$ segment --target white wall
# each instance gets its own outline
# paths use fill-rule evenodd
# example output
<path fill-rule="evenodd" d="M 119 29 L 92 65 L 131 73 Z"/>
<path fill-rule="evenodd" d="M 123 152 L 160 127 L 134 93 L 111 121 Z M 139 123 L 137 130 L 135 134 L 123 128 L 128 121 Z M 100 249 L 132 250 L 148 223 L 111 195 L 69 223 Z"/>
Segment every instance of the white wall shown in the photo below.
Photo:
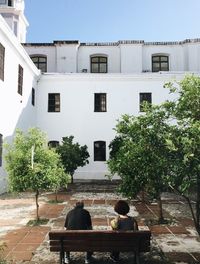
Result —
<path fill-rule="evenodd" d="M 137 45 L 132 44 L 128 44 L 122 45 L 121 43 L 120 47 L 121 55 L 121 73 L 141 73 L 142 71 L 142 45 L 140 44 L 135 44 Z"/>
<path fill-rule="evenodd" d="M 64 72 L 70 73 L 68 72 L 75 73 L 77 72 L 77 53 L 78 45 L 70 44 L 65 45 L 63 44 L 56 44 L 56 63 L 57 69 L 56 71 L 60 73 L 66 73 Z"/>
<path fill-rule="evenodd" d="M 169 56 L 169 71 L 183 71 L 185 70 L 184 63 L 184 52 L 182 46 L 178 45 L 144 45 L 143 48 L 143 71 L 152 71 L 152 55 L 155 54 L 165 54 Z"/>
<path fill-rule="evenodd" d="M 46 55 L 47 57 L 47 72 L 57 72 L 56 59 L 56 49 L 54 45 L 42 45 L 41 43 L 41 46 L 25 45 L 24 47 L 26 51 L 30 56 L 33 55 Z"/>
<path fill-rule="evenodd" d="M 108 59 L 108 63 L 107 65 L 109 74 L 110 73 L 119 73 L 120 71 L 120 48 L 117 46 L 94 46 L 90 45 L 92 46 L 80 46 L 78 52 L 78 71 L 79 73 L 82 72 L 82 69 L 87 69 L 88 72 L 91 72 L 90 65 L 90 59 L 91 55 L 106 55 Z"/>
<path fill-rule="evenodd" d="M 26 44 L 25 48 L 29 55 L 40 55 L 44 54 L 47 55 L 47 72 L 74 73 L 76 72 L 81 73 L 83 69 L 87 69 L 88 74 L 91 70 L 90 59 L 91 55 L 104 55 L 108 57 L 108 73 L 140 73 L 144 71 L 152 72 L 152 55 L 157 54 L 165 54 L 169 56 L 169 71 L 200 71 L 200 44 L 198 41 L 192 42 L 192 39 L 191 42 L 169 43 L 164 44 L 154 43 L 141 43 L 133 44 L 115 43 L 99 44 L 95 45 L 95 43 L 91 44 L 88 43 L 84 44 L 53 44 L 39 45 L 29 44 L 31 45 Z"/>
<path fill-rule="evenodd" d="M 24 50 L 8 26 L 0 15 L 0 43 L 5 47 L 4 76 L 4 81 L 0 80 L 0 125 L 0 132 L 3 136 L 3 141 L 9 141 L 12 139 L 14 132 L 16 128 L 20 128 L 25 130 L 30 127 L 35 125 L 36 115 L 35 107 L 31 106 L 31 95 L 32 87 L 36 87 L 36 79 L 38 75 L 39 77 L 39 72 L 33 64 L 29 57 Z M 0 193 L 5 192 L 7 185 L 7 180 L 5 170 L 5 164 L 3 161 L 3 165 L 0 169 Z M 18 89 L 18 67 L 19 63 L 23 68 L 24 70 L 23 87 L 23 96 L 19 95 L 17 91 Z"/>
<path fill-rule="evenodd" d="M 61 141 L 63 137 L 73 135 L 76 141 L 82 145 L 87 144 L 90 155 L 89 165 L 78 169 L 74 178 L 102 179 L 107 172 L 106 162 L 93 162 L 93 142 L 99 140 L 106 141 L 107 149 L 107 160 L 109 151 L 108 146 L 110 142 L 115 136 L 114 128 L 116 124 L 116 120 L 123 114 L 131 114 L 136 115 L 140 114 L 139 109 L 139 92 L 151 92 L 153 103 L 159 103 L 170 97 L 168 90 L 163 88 L 163 84 L 176 76 L 169 75 L 151 74 L 132 75 L 120 74 L 109 74 L 100 76 L 97 74 L 59 74 L 55 75 L 48 74 L 42 76 L 39 83 L 37 97 L 37 125 L 48 134 L 50 140 L 56 140 Z M 60 93 L 61 99 L 61 113 L 47 113 L 48 101 L 48 93 Z M 94 93 L 107 93 L 107 112 L 94 112 Z"/>
<path fill-rule="evenodd" d="M 200 71 L 200 43 L 188 43 L 190 44 L 185 44 L 186 48 L 187 55 L 188 61 L 187 60 L 188 64 L 188 70 L 191 71 Z"/>

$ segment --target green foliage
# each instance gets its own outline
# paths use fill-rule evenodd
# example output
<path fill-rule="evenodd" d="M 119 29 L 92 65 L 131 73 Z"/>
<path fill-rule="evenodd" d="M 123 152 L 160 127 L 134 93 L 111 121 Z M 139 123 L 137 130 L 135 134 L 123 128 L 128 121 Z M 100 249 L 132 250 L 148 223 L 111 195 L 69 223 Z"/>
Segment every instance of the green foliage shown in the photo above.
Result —
<path fill-rule="evenodd" d="M 74 136 L 70 136 L 68 137 L 63 137 L 62 142 L 63 143 L 56 148 L 56 149 L 59 154 L 60 154 L 63 166 L 64 166 L 65 172 L 66 173 L 70 174 L 72 176 L 77 168 L 80 166 L 82 167 L 83 166 L 89 163 L 88 158 L 89 158 L 89 154 L 87 150 L 87 146 L 86 145 L 82 146 L 79 145 L 79 143 L 73 143 Z"/>
<path fill-rule="evenodd" d="M 60 158 L 59 154 L 55 152 L 55 150 L 48 148 L 46 135 L 43 132 L 36 128 L 30 128 L 27 133 L 22 132 L 21 130 L 17 130 L 12 144 L 5 144 L 6 153 L 5 157 L 6 163 L 6 168 L 9 178 L 9 185 L 11 191 L 20 192 L 29 190 L 30 191 L 34 191 L 36 194 L 36 204 L 38 210 L 38 205 L 37 201 L 38 197 L 40 191 L 49 190 L 57 190 L 62 184 L 66 184 L 70 180 L 68 175 L 64 171 Z"/>
<path fill-rule="evenodd" d="M 59 155 L 53 150 L 47 147 L 47 142 L 46 135 L 37 128 L 30 128 L 27 133 L 21 132 L 23 131 L 17 129 L 13 144 L 6 144 L 6 153 L 5 157 L 6 161 L 6 167 L 9 177 L 10 187 L 11 191 L 15 191 L 18 192 L 30 190 L 32 191 L 43 190 L 47 190 L 51 189 L 56 188 L 58 184 L 59 178 L 67 177 L 65 174 L 61 164 Z M 34 145 L 34 161 L 33 168 L 31 162 L 32 148 Z"/>
<path fill-rule="evenodd" d="M 164 108 L 153 106 L 146 109 L 145 114 L 137 117 L 124 115 L 116 127 L 117 135 L 110 145 L 110 158 L 108 161 L 108 166 L 112 174 L 118 173 L 122 180 L 119 191 L 128 197 L 135 197 L 140 191 L 145 190 L 149 192 L 154 197 L 159 200 L 162 191 L 166 189 L 166 179 L 169 168 L 167 161 L 168 157 L 167 155 L 166 136 L 168 135 L 170 127 L 165 121 L 168 117 Z M 162 219 L 162 211 L 160 216 Z"/>
<path fill-rule="evenodd" d="M 120 190 L 124 195 L 130 197 L 134 196 L 139 192 L 145 189 L 159 201 L 161 207 L 160 195 L 162 191 L 169 187 L 181 194 L 187 201 L 190 207 L 196 229 L 200 235 L 200 111 L 200 77 L 193 76 L 187 76 L 180 82 L 168 83 L 164 86 L 170 89 L 170 93 L 177 93 L 177 99 L 171 102 L 167 101 L 163 104 L 159 106 L 151 106 L 153 107 L 144 106 L 146 112 L 142 115 L 137 117 L 123 116 L 121 121 L 119 121 L 116 127 L 117 135 L 110 145 L 110 158 L 108 161 L 109 168 L 112 174 L 117 173 L 122 179 Z M 194 213 L 191 203 L 190 191 L 192 187 L 196 192 L 196 209 Z"/>
<path fill-rule="evenodd" d="M 184 197 L 185 197 L 190 207 L 197 232 L 200 234 L 200 110 L 200 77 L 193 75 L 185 77 L 180 83 L 171 83 L 167 84 L 167 87 L 178 94 L 178 99 L 174 102 L 173 115 L 177 121 L 177 127 L 171 135 L 171 139 L 172 144 L 169 148 L 174 157 L 170 174 L 168 180 L 170 186 Z M 191 204 L 191 198 L 190 194 L 191 188 L 196 191 L 196 199 L 195 212 Z"/>

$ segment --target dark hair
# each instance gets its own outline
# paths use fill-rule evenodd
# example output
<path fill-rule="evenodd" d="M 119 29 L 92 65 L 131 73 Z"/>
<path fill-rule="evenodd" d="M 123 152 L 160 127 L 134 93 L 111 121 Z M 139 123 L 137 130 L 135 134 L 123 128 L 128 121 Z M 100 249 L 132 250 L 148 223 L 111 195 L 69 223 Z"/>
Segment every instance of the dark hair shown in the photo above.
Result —
<path fill-rule="evenodd" d="M 125 215 L 129 212 L 130 208 L 127 202 L 122 200 L 120 200 L 115 204 L 114 208 L 115 212 L 119 213 L 117 214 Z"/>
<path fill-rule="evenodd" d="M 79 201 L 77 202 L 76 203 L 76 207 L 83 208 L 84 206 L 84 202 L 83 201 Z"/>

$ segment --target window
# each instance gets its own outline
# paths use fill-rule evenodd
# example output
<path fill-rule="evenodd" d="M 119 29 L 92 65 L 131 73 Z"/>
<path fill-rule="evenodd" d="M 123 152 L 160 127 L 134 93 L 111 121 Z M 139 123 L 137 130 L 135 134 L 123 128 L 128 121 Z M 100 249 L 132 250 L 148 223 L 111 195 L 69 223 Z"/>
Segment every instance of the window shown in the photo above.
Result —
<path fill-rule="evenodd" d="M 36 67 L 42 71 L 40 72 L 47 72 L 47 57 L 44 55 L 37 55 L 39 56 L 33 55 L 35 56 L 31 56 L 31 58 Z"/>
<path fill-rule="evenodd" d="M 59 146 L 59 141 L 49 141 L 48 144 L 49 147 L 52 148 L 57 148 L 55 147 Z"/>
<path fill-rule="evenodd" d="M 12 6 L 12 0 L 8 0 L 8 6 Z"/>
<path fill-rule="evenodd" d="M 5 50 L 4 46 L 0 43 L 0 78 L 3 82 L 4 80 L 4 64 Z"/>
<path fill-rule="evenodd" d="M 3 143 L 3 136 L 4 135 L 0 134 L 0 166 L 2 166 L 2 157 Z"/>
<path fill-rule="evenodd" d="M 91 73 L 107 73 L 107 57 L 103 56 L 94 56 L 96 57 L 91 57 Z"/>
<path fill-rule="evenodd" d="M 23 69 L 21 65 L 19 65 L 18 68 L 18 92 L 21 96 L 22 95 L 23 89 Z"/>
<path fill-rule="evenodd" d="M 104 141 L 95 141 L 94 144 L 94 161 L 106 161 L 106 142 Z"/>
<path fill-rule="evenodd" d="M 144 111 L 143 107 L 142 103 L 143 105 L 143 102 L 148 102 L 150 105 L 152 102 L 152 93 L 140 93 L 140 112 L 143 112 Z"/>
<path fill-rule="evenodd" d="M 58 93 L 52 93 L 48 94 L 48 112 L 60 112 L 60 94 Z"/>
<path fill-rule="evenodd" d="M 94 111 L 97 112 L 106 112 L 106 93 L 95 93 L 94 96 Z"/>
<path fill-rule="evenodd" d="M 36 89 L 32 88 L 32 98 L 31 102 L 34 107 L 35 105 L 35 90 Z"/>
<path fill-rule="evenodd" d="M 157 56 L 152 56 L 152 72 L 165 71 L 169 71 L 169 60 L 168 56 L 160 55 L 155 55 Z"/>

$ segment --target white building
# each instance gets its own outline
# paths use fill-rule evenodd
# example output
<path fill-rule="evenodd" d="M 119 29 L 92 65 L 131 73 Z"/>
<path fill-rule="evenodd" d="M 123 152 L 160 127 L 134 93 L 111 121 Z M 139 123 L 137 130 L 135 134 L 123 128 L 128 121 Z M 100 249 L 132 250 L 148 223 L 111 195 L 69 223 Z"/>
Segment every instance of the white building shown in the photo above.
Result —
<path fill-rule="evenodd" d="M 114 128 L 118 119 L 124 114 L 138 115 L 141 113 L 140 104 L 144 99 L 155 104 L 160 103 L 171 96 L 163 86 L 165 82 L 175 79 L 182 79 L 187 72 L 200 72 L 200 39 L 187 40 L 176 42 L 165 42 L 121 41 L 109 43 L 81 43 L 77 41 L 55 41 L 51 43 L 26 43 L 21 46 L 20 41 L 25 41 L 27 22 L 24 16 L 24 0 L 0 0 L 0 12 L 4 18 L 0 17 L 0 108 L 1 112 L 0 123 L 0 193 L 6 190 L 6 176 L 1 148 L 3 140 L 11 140 L 17 127 L 25 130 L 29 127 L 37 126 L 47 133 L 52 145 L 62 141 L 62 137 L 73 135 L 76 141 L 82 145 L 87 144 L 90 155 L 89 164 L 77 170 L 74 178 L 85 179 L 103 179 L 107 171 L 106 161 L 109 157 L 108 145 L 115 135 Z"/>

